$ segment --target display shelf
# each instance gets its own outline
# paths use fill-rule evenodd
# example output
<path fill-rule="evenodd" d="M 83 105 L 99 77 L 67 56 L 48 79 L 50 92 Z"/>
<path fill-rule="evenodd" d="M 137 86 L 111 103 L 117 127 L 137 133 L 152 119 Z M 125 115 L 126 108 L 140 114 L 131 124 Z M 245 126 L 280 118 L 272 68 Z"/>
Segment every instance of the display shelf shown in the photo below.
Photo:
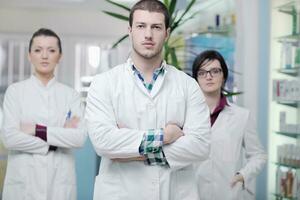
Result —
<path fill-rule="evenodd" d="M 280 194 L 273 194 L 276 198 L 276 200 L 297 200 L 297 198 L 295 197 L 285 197 Z"/>
<path fill-rule="evenodd" d="M 295 133 L 287 132 L 277 131 L 273 131 L 277 134 L 287 136 L 293 138 L 298 138 L 299 137 L 300 139 L 299 135 L 300 137 L 300 133 Z"/>
<path fill-rule="evenodd" d="M 300 166 L 290 165 L 292 164 L 287 164 L 276 162 L 274 162 L 275 165 L 289 168 L 296 169 L 300 169 Z"/>
<path fill-rule="evenodd" d="M 292 43 L 296 46 L 300 46 L 300 34 L 296 34 L 292 35 L 288 35 L 277 37 L 277 40 L 280 42 L 287 42 Z"/>
<path fill-rule="evenodd" d="M 291 69 L 285 68 L 283 68 L 276 70 L 280 73 L 285 74 L 293 76 L 298 76 L 300 70 L 300 66 L 296 66 L 298 67 L 290 68 Z"/>
<path fill-rule="evenodd" d="M 227 35 L 229 34 L 229 30 L 228 29 L 214 28 L 215 29 L 210 29 L 201 31 L 196 34 L 199 35 L 212 34 L 223 35 Z"/>
<path fill-rule="evenodd" d="M 289 106 L 297 108 L 299 104 L 299 102 L 295 101 L 280 100 L 277 100 L 279 101 L 275 101 L 279 104 Z"/>
<path fill-rule="evenodd" d="M 271 43 L 271 52 L 270 61 L 271 73 L 270 77 L 273 82 L 273 100 L 275 102 L 270 104 L 269 113 L 270 118 L 269 123 L 270 137 L 272 142 L 269 149 L 271 159 L 281 161 L 282 158 L 287 158 L 297 151 L 298 152 L 300 141 L 300 134 L 298 130 L 299 118 L 299 108 L 300 102 L 298 98 L 298 83 L 300 72 L 299 58 L 300 38 L 299 24 L 300 4 L 300 0 L 288 0 L 282 1 L 272 0 L 272 5 L 275 10 L 272 15 L 271 35 L 273 39 Z M 299 171 L 300 167 L 297 162 L 293 162 L 294 165 L 286 164 L 271 161 L 269 178 L 268 182 L 270 186 L 269 189 L 270 199 L 283 200 L 293 200 L 300 199 L 295 197 L 285 197 L 281 191 L 285 191 L 284 195 L 289 190 L 286 185 L 280 185 L 279 189 L 277 184 L 281 184 L 281 178 L 286 175 L 286 168 Z M 283 173 L 278 175 L 274 164 L 283 168 Z M 292 191 L 293 194 L 299 194 L 298 188 L 296 191 Z M 292 120 L 294 123 L 286 123 L 288 122 L 287 118 Z M 278 4 L 284 2 L 286 3 L 280 5 Z M 274 131 L 276 130 L 285 130 L 283 131 Z M 293 175 L 293 178 L 298 177 Z"/>
<path fill-rule="evenodd" d="M 291 15 L 295 13 L 293 12 L 297 12 L 299 15 L 300 11 L 300 8 L 299 3 L 300 5 L 300 0 L 290 0 L 292 1 L 288 1 L 288 3 L 286 3 L 278 7 L 277 6 L 278 11 L 284 13 L 289 14 Z"/>

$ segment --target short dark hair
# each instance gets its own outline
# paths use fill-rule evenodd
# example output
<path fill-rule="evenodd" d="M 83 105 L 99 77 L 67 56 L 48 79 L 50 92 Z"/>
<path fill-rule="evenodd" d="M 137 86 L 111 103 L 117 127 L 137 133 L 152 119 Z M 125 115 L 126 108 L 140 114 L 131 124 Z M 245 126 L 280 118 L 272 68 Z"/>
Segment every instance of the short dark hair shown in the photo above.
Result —
<path fill-rule="evenodd" d="M 137 10 L 143 10 L 151 12 L 156 12 L 161 13 L 164 15 L 165 19 L 165 25 L 166 29 L 169 28 L 170 24 L 170 19 L 168 10 L 166 6 L 161 1 L 157 0 L 140 0 L 131 8 L 129 18 L 129 23 L 130 27 L 132 27 L 133 19 L 134 12 Z"/>
<path fill-rule="evenodd" d="M 228 68 L 225 61 L 223 57 L 218 51 L 212 50 L 207 50 L 200 53 L 195 59 L 192 68 L 192 74 L 193 78 L 197 80 L 197 74 L 200 68 L 208 62 L 210 61 L 217 60 L 219 61 L 222 69 L 224 80 L 223 87 L 222 85 L 222 89 L 224 92 L 224 88 L 223 88 L 227 80 L 228 76 Z"/>
<path fill-rule="evenodd" d="M 40 28 L 40 29 L 33 33 L 33 34 L 30 40 L 29 45 L 29 52 L 31 52 L 32 45 L 33 41 L 34 38 L 40 36 L 45 36 L 54 37 L 56 38 L 58 42 L 59 52 L 62 53 L 61 41 L 58 35 L 53 31 L 49 29 L 44 28 Z"/>

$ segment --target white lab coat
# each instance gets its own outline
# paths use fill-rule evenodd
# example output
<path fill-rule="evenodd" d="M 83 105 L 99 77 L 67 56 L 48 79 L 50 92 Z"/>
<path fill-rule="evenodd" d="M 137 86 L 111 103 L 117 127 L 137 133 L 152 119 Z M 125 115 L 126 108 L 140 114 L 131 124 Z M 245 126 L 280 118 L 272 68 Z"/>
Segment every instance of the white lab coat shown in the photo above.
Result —
<path fill-rule="evenodd" d="M 80 97 L 76 91 L 64 85 L 57 82 L 54 77 L 45 87 L 34 75 L 29 79 L 10 85 L 6 92 L 3 106 L 4 110 L 4 122 L 1 137 L 5 146 L 9 151 L 7 168 L 3 192 L 3 200 L 76 200 L 76 183 L 74 159 L 71 148 L 81 147 L 84 143 L 86 138 L 86 131 L 82 120 L 77 129 L 70 129 L 63 128 L 68 111 L 71 110 L 73 116 L 82 117 L 83 112 L 80 101 Z M 47 142 L 44 141 L 37 137 L 26 134 L 20 131 L 20 123 L 30 123 L 39 124 L 47 126 Z M 56 151 L 48 151 L 50 144 L 58 147 Z"/>
<path fill-rule="evenodd" d="M 226 106 L 220 113 L 212 128 L 211 143 L 211 150 L 209 159 L 204 162 L 201 162 L 197 167 L 198 188 L 199 190 L 201 200 L 243 200 L 247 196 L 254 200 L 255 198 L 252 181 L 255 180 L 256 175 L 260 172 L 266 162 L 267 157 L 260 142 L 253 122 L 254 122 L 250 115 L 249 111 L 231 103 L 230 106 Z M 244 190 L 240 182 L 233 188 L 230 187 L 230 183 L 233 177 L 238 171 L 244 176 Z"/>
<path fill-rule="evenodd" d="M 88 95 L 86 113 L 89 135 L 98 155 L 102 156 L 99 172 L 95 182 L 94 193 L 94 200 L 139 200 L 143 199 L 152 200 L 198 200 L 195 175 L 191 163 L 207 158 L 209 151 L 209 137 L 210 133 L 209 114 L 203 95 L 195 81 L 187 75 L 171 66 L 164 64 L 166 70 L 163 76 L 158 76 L 150 95 L 141 82 L 133 75 L 130 58 L 127 63 L 119 65 L 107 72 L 97 75 L 92 82 Z M 139 147 L 146 130 L 162 128 L 168 123 L 175 123 L 182 127 L 185 135 L 172 144 L 164 146 L 163 149 L 170 167 L 148 166 L 141 161 L 123 163 L 110 160 L 114 158 L 123 158 L 139 156 Z M 117 124 L 121 127 L 127 128 L 118 128 Z"/>

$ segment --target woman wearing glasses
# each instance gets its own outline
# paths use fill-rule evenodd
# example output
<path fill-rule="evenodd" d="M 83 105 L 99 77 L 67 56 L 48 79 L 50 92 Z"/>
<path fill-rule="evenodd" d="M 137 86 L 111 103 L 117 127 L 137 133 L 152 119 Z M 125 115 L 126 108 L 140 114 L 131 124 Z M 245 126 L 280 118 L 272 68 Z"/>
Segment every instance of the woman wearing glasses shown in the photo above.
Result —
<path fill-rule="evenodd" d="M 246 197 L 251 197 L 251 199 L 255 199 L 254 193 L 249 187 L 266 162 L 266 155 L 260 142 L 251 118 L 249 111 L 227 101 L 223 93 L 225 84 L 228 76 L 228 69 L 224 60 L 220 53 L 211 50 L 204 52 L 197 56 L 193 64 L 193 76 L 200 86 L 205 96 L 206 101 L 210 110 L 210 114 L 212 130 L 211 141 L 211 152 L 208 160 L 198 165 L 197 171 L 198 185 L 201 200 L 231 200 L 235 199 L 239 200 L 246 199 Z"/>

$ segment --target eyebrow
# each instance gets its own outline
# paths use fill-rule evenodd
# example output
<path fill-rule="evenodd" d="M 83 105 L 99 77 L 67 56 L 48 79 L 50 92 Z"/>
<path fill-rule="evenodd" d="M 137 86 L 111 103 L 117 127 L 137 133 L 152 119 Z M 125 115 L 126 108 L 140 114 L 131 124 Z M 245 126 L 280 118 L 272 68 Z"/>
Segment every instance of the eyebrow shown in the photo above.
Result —
<path fill-rule="evenodd" d="M 163 23 L 154 23 L 152 24 L 149 25 L 158 25 L 163 26 Z M 133 24 L 148 24 L 145 22 L 136 22 Z"/>
<path fill-rule="evenodd" d="M 39 46 L 32 46 L 35 48 L 43 48 L 45 47 Z M 51 46 L 47 47 L 47 49 L 54 48 L 58 48 L 56 47 Z"/>

